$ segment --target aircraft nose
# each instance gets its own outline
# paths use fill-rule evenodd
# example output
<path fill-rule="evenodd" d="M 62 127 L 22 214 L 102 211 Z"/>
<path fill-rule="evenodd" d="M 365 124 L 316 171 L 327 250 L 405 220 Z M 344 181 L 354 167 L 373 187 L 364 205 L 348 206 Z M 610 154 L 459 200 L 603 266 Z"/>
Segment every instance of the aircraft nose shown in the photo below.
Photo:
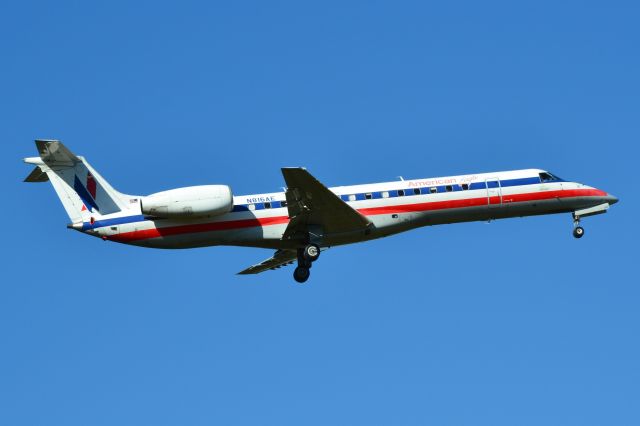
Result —
<path fill-rule="evenodd" d="M 617 197 L 616 197 L 611 194 L 607 194 L 606 198 L 605 196 L 605 201 L 611 205 L 612 205 L 618 202 L 619 201 Z"/>

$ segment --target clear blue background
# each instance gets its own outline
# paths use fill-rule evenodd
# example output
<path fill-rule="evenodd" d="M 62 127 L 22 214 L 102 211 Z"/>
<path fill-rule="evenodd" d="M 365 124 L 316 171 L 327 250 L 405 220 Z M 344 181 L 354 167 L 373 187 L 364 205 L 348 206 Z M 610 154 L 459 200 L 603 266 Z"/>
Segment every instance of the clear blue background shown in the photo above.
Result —
<path fill-rule="evenodd" d="M 6 2 L 0 7 L 2 179 L 2 283 L 0 287 L 0 425 L 168 425 L 253 424 L 482 425 L 640 425 L 640 329 L 637 246 L 640 34 L 638 2 L 296 2 L 136 2 L 108 2 L 98 5 L 79 2 Z M 370 243 L 332 249 L 322 255 L 307 286 L 293 284 L 291 267 L 255 276 L 234 276 L 236 272 L 271 255 L 267 250 L 219 247 L 181 251 L 156 251 L 103 242 L 66 229 L 67 218 L 50 185 L 21 183 L 30 170 L 20 159 L 35 155 L 34 138 L 58 138 L 85 157 L 122 192 L 145 194 L 186 184 L 229 183 L 237 194 L 276 191 L 283 185 L 280 166 L 305 166 L 327 185 L 337 185 L 535 167 L 609 191 L 622 199 L 608 214 L 585 219 L 586 237 L 574 241 L 569 214 L 427 228 Z"/>

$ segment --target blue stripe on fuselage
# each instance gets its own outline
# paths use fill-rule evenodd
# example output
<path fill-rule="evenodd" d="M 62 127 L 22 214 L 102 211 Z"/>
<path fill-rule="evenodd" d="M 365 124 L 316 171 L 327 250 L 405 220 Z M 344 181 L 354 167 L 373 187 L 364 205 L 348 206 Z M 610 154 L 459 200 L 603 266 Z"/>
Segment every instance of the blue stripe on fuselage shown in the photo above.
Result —
<path fill-rule="evenodd" d="M 132 216 L 128 216 L 105 219 L 95 221 L 93 224 L 88 223 L 84 222 L 82 230 L 89 230 L 103 227 L 116 225 L 130 223 L 141 222 L 146 220 L 145 216 L 141 215 L 136 215 Z"/>

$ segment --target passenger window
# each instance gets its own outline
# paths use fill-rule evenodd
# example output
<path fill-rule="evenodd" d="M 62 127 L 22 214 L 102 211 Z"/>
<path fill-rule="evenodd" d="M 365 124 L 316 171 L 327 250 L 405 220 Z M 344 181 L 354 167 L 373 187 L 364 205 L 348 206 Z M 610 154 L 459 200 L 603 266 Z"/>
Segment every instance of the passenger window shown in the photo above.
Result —
<path fill-rule="evenodd" d="M 421 191 L 419 188 L 414 188 L 413 191 L 414 195 L 420 195 Z"/>
<path fill-rule="evenodd" d="M 430 193 L 437 193 L 438 191 L 437 192 L 437 187 L 431 187 L 430 189 Z"/>
<path fill-rule="evenodd" d="M 271 207 L 271 203 L 269 202 L 265 202 L 264 204 L 264 208 L 266 209 L 270 209 Z"/>
<path fill-rule="evenodd" d="M 354 194 L 348 196 L 349 201 L 355 201 L 356 199 L 356 195 L 352 195 Z"/>
<path fill-rule="evenodd" d="M 285 201 L 281 201 L 280 203 L 281 207 L 285 207 L 287 206 L 287 202 Z"/>
<path fill-rule="evenodd" d="M 366 193 L 365 195 L 365 199 L 370 200 L 368 199 L 372 199 L 372 193 Z"/>
<path fill-rule="evenodd" d="M 462 191 L 463 190 L 468 190 L 469 188 L 469 184 L 465 183 L 461 184 Z"/>
<path fill-rule="evenodd" d="M 405 194 L 404 190 L 401 189 L 401 190 L 396 191 L 398 192 L 398 196 L 404 196 Z"/>
<path fill-rule="evenodd" d="M 453 191 L 453 189 L 452 185 L 447 185 L 445 188 L 446 191 L 449 192 Z"/>
<path fill-rule="evenodd" d="M 381 193 L 382 197 L 383 198 L 387 198 L 389 197 L 389 193 L 388 191 L 384 191 Z"/>

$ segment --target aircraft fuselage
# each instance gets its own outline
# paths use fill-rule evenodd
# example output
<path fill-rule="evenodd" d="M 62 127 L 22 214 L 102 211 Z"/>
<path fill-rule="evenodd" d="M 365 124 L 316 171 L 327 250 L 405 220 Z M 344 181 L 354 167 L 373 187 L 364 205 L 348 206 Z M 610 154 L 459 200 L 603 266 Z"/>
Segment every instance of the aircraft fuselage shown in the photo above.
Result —
<path fill-rule="evenodd" d="M 368 219 L 372 224 L 367 230 L 348 233 L 323 234 L 321 240 L 321 246 L 327 247 L 364 241 L 391 235 L 424 226 L 557 213 L 567 213 L 595 207 L 614 204 L 618 200 L 604 191 L 576 182 L 565 181 L 538 169 L 523 170 L 410 180 L 329 188 L 350 206 Z M 234 206 L 231 212 L 217 216 L 192 219 L 161 219 L 143 216 L 139 211 L 131 215 L 102 216 L 98 221 L 82 223 L 81 231 L 111 241 L 147 247 L 170 249 L 223 245 L 228 245 L 283 249 L 296 249 L 301 243 L 294 239 L 282 239 L 290 219 L 284 192 L 233 196 Z"/>

